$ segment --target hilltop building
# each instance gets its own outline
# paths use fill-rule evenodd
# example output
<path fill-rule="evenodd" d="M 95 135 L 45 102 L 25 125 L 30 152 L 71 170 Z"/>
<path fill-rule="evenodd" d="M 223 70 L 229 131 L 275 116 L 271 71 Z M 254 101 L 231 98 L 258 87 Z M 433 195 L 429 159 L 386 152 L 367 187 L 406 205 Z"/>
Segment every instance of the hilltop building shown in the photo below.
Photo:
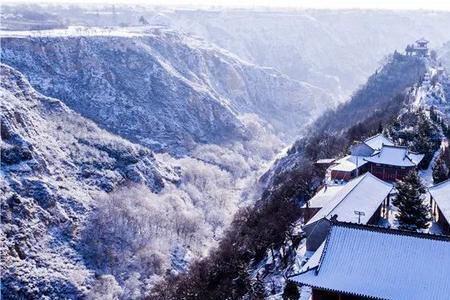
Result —
<path fill-rule="evenodd" d="M 312 199 L 308 201 L 307 208 L 312 216 L 302 228 L 307 236 L 306 247 L 308 251 L 314 251 L 319 247 L 326 237 L 331 227 L 332 220 L 365 224 L 378 224 L 382 218 L 387 218 L 389 209 L 390 197 L 393 190 L 393 185 L 377 178 L 369 173 L 365 174 L 352 180 L 343 186 L 329 187 L 325 187 L 315 195 Z"/>
<path fill-rule="evenodd" d="M 291 276 L 287 279 L 301 286 L 312 286 L 312 300 L 320 300 L 392 299 L 401 300 L 421 300 L 425 299 L 442 300 L 447 300 L 450 294 L 450 237 L 376 227 L 357 224 L 334 222 L 326 239 L 303 267 L 298 274 Z"/>
<path fill-rule="evenodd" d="M 444 234 L 450 235 L 450 179 L 434 186 L 429 188 L 430 198 L 430 203 L 431 205 L 433 218 L 436 223 L 440 225 Z"/>
<path fill-rule="evenodd" d="M 414 43 L 416 44 L 407 45 L 406 50 L 405 48 L 406 55 L 411 56 L 413 55 L 421 57 L 427 57 L 429 56 L 429 52 L 428 45 L 429 41 L 423 38 L 421 38 Z"/>

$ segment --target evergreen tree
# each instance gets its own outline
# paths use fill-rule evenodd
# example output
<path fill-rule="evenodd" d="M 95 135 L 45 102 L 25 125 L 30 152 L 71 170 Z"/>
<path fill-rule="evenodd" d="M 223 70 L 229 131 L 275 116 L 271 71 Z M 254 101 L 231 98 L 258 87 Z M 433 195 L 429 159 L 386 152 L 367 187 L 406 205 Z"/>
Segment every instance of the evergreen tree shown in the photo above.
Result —
<path fill-rule="evenodd" d="M 398 192 L 398 197 L 392 202 L 397 206 L 399 211 L 396 217 L 400 225 L 399 229 L 418 230 L 428 228 L 428 223 L 432 220 L 429 213 L 430 207 L 424 203 L 423 193 L 427 192 L 417 173 L 413 171 L 405 176 L 402 181 L 398 181 L 396 185 Z"/>
<path fill-rule="evenodd" d="M 417 131 L 414 137 L 412 143 L 412 148 L 414 152 L 420 153 L 425 155 L 420 165 L 421 168 L 427 168 L 433 157 L 434 151 L 439 147 L 439 143 L 435 140 L 433 138 L 439 134 L 435 126 L 428 118 L 422 110 L 418 114 L 418 121 Z"/>
<path fill-rule="evenodd" d="M 378 128 L 377 132 L 380 133 L 384 132 L 383 131 L 383 126 L 381 122 L 379 122 Z"/>
<path fill-rule="evenodd" d="M 139 22 L 143 25 L 147 25 L 150 23 L 146 20 L 147 19 L 143 17 L 145 16 L 141 16 L 139 19 Z"/>
<path fill-rule="evenodd" d="M 285 287 L 282 295 L 282 299 L 285 300 L 298 300 L 300 296 L 300 294 L 297 286 L 295 283 L 288 281 Z"/>
<path fill-rule="evenodd" d="M 435 108 L 433 105 L 430 109 L 429 113 L 430 115 L 430 119 L 435 122 L 437 123 L 439 122 L 437 112 L 436 114 Z"/>
<path fill-rule="evenodd" d="M 448 179 L 449 177 L 449 170 L 445 162 L 442 158 L 439 158 L 436 162 L 435 166 L 433 168 L 433 179 L 435 184 L 439 183 Z"/>

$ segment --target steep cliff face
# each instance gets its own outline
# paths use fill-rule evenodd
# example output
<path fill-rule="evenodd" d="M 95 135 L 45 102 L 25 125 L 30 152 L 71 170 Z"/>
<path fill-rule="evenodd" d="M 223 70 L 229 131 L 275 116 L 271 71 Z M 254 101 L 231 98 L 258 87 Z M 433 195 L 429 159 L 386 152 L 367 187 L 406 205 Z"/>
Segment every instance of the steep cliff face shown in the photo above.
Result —
<path fill-rule="evenodd" d="M 179 181 L 179 174 L 171 167 L 157 160 L 149 150 L 108 133 L 71 110 L 59 100 L 43 96 L 34 90 L 19 72 L 3 64 L 0 66 L 1 82 L 0 86 L 1 130 L 1 215 L 2 295 L 4 299 L 26 299 L 47 297 L 53 299 L 79 299 L 94 280 L 94 272 L 87 267 L 79 250 L 80 235 L 89 214 L 95 205 L 95 198 L 120 186 L 135 183 L 143 184 L 153 192 L 160 192 L 165 186 Z"/>
<path fill-rule="evenodd" d="M 83 30 L 74 34 L 43 32 L 32 37 L 22 36 L 2 37 L 2 60 L 25 74 L 39 91 L 62 100 L 73 109 L 111 131 L 132 140 L 156 149 L 165 149 L 177 154 L 192 150 L 195 145 L 207 143 L 222 144 L 251 139 L 252 135 L 240 118 L 245 114 L 255 114 L 261 123 L 270 127 L 276 132 L 287 139 L 299 134 L 304 125 L 333 103 L 330 97 L 320 89 L 291 79 L 271 69 L 263 68 L 244 62 L 226 51 L 185 35 L 170 30 L 155 29 L 147 31 L 120 33 Z"/>

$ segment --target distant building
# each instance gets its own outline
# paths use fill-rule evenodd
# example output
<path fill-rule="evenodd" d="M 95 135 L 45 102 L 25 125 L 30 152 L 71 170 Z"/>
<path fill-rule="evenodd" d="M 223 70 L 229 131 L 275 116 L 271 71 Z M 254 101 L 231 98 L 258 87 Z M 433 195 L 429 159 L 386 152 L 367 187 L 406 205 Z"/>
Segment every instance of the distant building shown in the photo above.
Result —
<path fill-rule="evenodd" d="M 321 159 L 317 160 L 315 164 L 318 165 L 329 167 L 330 166 L 335 162 L 335 159 Z"/>
<path fill-rule="evenodd" d="M 387 181 L 393 181 L 400 180 L 411 171 L 416 169 L 419 164 L 423 159 L 424 155 L 411 152 L 405 147 L 399 146 L 384 145 L 381 149 L 365 159 L 368 163 L 368 169 L 372 174 L 381 179 Z"/>
<path fill-rule="evenodd" d="M 450 179 L 434 186 L 429 188 L 429 192 L 431 196 L 430 200 L 431 204 L 433 218 L 435 222 L 439 224 L 444 234 L 450 235 Z"/>
<path fill-rule="evenodd" d="M 334 222 L 326 239 L 299 272 L 287 279 L 301 286 L 312 286 L 312 300 L 337 300 L 376 299 L 419 300 L 427 299 L 440 300 L 448 300 L 450 293 L 450 237 L 390 229 L 379 227 L 346 223 Z"/>
<path fill-rule="evenodd" d="M 429 52 L 428 45 L 429 41 L 423 38 L 421 38 L 414 43 L 416 44 L 408 45 L 407 46 L 405 50 L 406 54 L 407 55 L 411 56 L 413 55 L 421 57 L 427 57 L 429 56 Z"/>
<path fill-rule="evenodd" d="M 384 145 L 388 145 L 393 146 L 394 142 L 382 134 L 381 133 L 374 136 L 368 138 L 362 142 L 359 142 L 351 146 L 350 151 L 352 156 L 362 156 L 366 157 L 371 155 L 376 151 L 380 150 Z"/>
<path fill-rule="evenodd" d="M 348 181 L 358 176 L 367 172 L 368 171 L 367 166 L 365 166 L 367 162 L 365 161 L 363 156 L 348 155 L 338 160 L 329 168 L 330 179 L 334 180 L 343 181 Z"/>
<path fill-rule="evenodd" d="M 309 207 L 310 213 L 314 214 L 303 227 L 303 230 L 307 235 L 306 247 L 308 251 L 313 251 L 317 249 L 326 237 L 328 233 L 333 220 L 366 224 L 378 224 L 383 217 L 387 217 L 390 199 L 390 195 L 393 189 L 393 185 L 377 178 L 369 173 L 365 174 L 352 180 L 345 185 L 340 187 L 332 187 L 324 188 L 314 197 L 310 201 Z"/>

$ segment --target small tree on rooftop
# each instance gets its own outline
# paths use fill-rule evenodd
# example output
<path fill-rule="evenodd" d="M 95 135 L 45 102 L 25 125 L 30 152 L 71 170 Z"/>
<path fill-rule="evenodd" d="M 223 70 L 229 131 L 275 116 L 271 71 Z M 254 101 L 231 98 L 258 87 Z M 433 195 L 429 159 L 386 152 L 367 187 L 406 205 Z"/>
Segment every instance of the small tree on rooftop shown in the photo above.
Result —
<path fill-rule="evenodd" d="M 424 203 L 424 195 L 426 191 L 425 187 L 422 183 L 418 173 L 414 171 L 407 174 L 402 180 L 397 182 L 396 187 L 398 191 L 398 197 L 392 202 L 397 206 L 399 211 L 396 217 L 399 223 L 399 228 L 413 231 L 428 228 L 429 223 L 431 220 L 429 206 Z"/>

